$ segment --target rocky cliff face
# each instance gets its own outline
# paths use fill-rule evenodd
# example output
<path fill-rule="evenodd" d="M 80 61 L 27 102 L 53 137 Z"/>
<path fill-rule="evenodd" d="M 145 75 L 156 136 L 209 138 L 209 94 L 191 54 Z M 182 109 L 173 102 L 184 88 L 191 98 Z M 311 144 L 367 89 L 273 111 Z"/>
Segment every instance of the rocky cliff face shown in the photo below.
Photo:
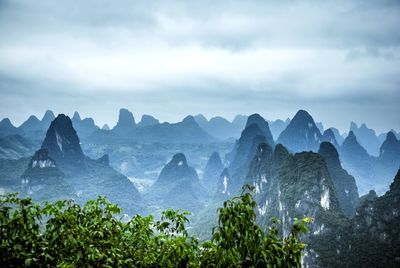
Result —
<path fill-rule="evenodd" d="M 325 160 L 330 174 L 335 187 L 336 192 L 341 209 L 344 215 L 350 218 L 354 216 L 359 197 L 357 186 L 354 177 L 348 174 L 346 170 L 343 169 L 340 162 L 338 153 L 335 147 L 331 143 L 327 142 L 323 142 L 320 146 L 319 153 Z"/>
<path fill-rule="evenodd" d="M 257 153 L 253 159 L 247 177 L 247 182 L 253 185 L 255 189 L 255 196 L 258 205 L 257 208 L 258 218 L 261 225 L 265 226 L 269 225 L 273 217 L 278 217 L 282 223 L 282 231 L 283 235 L 287 235 L 294 218 L 302 218 L 307 216 L 314 218 L 314 222 L 311 226 L 309 235 L 306 239 L 310 244 L 304 262 L 310 265 L 315 265 L 318 261 L 318 250 L 312 242 L 312 237 L 319 236 L 323 234 L 332 233 L 336 230 L 335 226 L 337 222 L 342 216 L 338 199 L 334 185 L 327 166 L 322 156 L 318 154 L 310 152 L 306 152 L 294 154 L 290 154 L 286 148 L 279 144 L 273 149 L 266 144 L 261 144 L 258 148 Z"/>
<path fill-rule="evenodd" d="M 351 267 L 400 267 L 400 173 L 400 169 L 391 185 L 389 190 L 383 196 L 379 197 L 373 192 L 362 198 L 352 225 L 352 231 L 350 241 L 351 250 L 349 258 L 345 264 Z"/>
<path fill-rule="evenodd" d="M 48 150 L 49 156 L 55 160 L 59 165 L 64 166 L 70 166 L 75 168 L 84 167 L 84 156 L 80 144 L 79 138 L 74 128 L 73 128 L 71 119 L 67 116 L 61 113 L 51 124 L 46 134 L 46 136 L 42 144 L 42 148 Z"/>

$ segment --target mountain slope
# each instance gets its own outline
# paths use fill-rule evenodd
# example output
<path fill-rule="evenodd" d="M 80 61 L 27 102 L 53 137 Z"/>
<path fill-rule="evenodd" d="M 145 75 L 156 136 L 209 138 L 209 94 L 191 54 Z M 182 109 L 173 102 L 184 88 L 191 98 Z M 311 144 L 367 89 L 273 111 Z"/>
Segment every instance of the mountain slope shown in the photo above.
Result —
<path fill-rule="evenodd" d="M 316 152 L 318 149 L 320 141 L 322 136 L 313 119 L 308 112 L 303 110 L 299 110 L 290 122 L 286 128 L 279 136 L 277 143 L 280 143 L 284 145 L 290 150 L 294 152 L 308 151 L 312 151 Z"/>

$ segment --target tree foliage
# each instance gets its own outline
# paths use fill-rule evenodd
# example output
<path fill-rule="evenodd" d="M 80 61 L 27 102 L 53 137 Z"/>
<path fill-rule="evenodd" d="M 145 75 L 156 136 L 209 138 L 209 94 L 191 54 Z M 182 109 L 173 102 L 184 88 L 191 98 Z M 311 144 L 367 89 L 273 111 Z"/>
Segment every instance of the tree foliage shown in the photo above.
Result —
<path fill-rule="evenodd" d="M 219 216 L 218 226 L 213 229 L 212 239 L 201 243 L 194 237 L 189 235 L 185 226 L 188 222 L 188 213 L 177 210 L 167 210 L 163 212 L 160 220 L 155 220 L 153 216 L 144 216 L 136 215 L 128 222 L 122 221 L 120 208 L 103 197 L 88 201 L 85 205 L 81 206 L 71 201 L 59 201 L 52 203 L 36 204 L 29 198 L 19 198 L 16 193 L 0 197 L 0 262 L 7 267 L 180 267 L 300 267 L 302 253 L 305 246 L 299 239 L 300 234 L 307 232 L 307 224 L 311 218 L 306 218 L 295 222 L 289 235 L 281 240 L 278 230 L 278 221 L 274 222 L 266 233 L 255 222 L 256 215 L 254 211 L 256 203 L 248 192 L 240 196 L 224 202 L 223 207 L 218 210 Z"/>

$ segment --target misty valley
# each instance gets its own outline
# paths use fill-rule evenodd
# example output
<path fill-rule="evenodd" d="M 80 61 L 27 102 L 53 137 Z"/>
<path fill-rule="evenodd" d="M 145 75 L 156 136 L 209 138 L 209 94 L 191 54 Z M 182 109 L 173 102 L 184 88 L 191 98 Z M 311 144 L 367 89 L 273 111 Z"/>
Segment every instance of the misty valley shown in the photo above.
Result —
<path fill-rule="evenodd" d="M 308 222 L 308 232 L 299 236 L 306 245 L 300 263 L 305 267 L 399 267 L 400 260 L 400 134 L 394 130 L 379 134 L 364 124 L 350 123 L 349 133 L 342 133 L 335 127 L 325 128 L 322 122 L 316 122 L 306 110 L 300 110 L 290 119 L 267 120 L 258 114 L 238 115 L 231 121 L 219 116 L 208 119 L 202 115 L 188 116 L 178 123 L 161 122 L 153 116 L 145 115 L 137 122 L 132 112 L 120 108 L 117 124 L 111 128 L 107 125 L 99 127 L 92 118 L 81 118 L 77 111 L 72 117 L 47 111 L 41 120 L 32 115 L 17 128 L 7 117 L 0 122 L 0 193 L 3 197 L 16 191 L 21 198 L 28 197 L 39 204 L 45 201 L 71 200 L 81 205 L 102 195 L 121 208 L 116 214 L 127 222 L 137 215 L 154 215 L 155 219 L 161 219 L 169 209 L 188 211 L 187 232 L 203 242 L 213 237 L 212 229 L 219 224 L 218 208 L 224 207 L 224 202 L 242 194 L 245 185 L 254 200 L 255 223 L 266 233 L 274 221 L 278 221 L 277 235 L 286 238 L 297 223 L 296 219 L 311 218 L 313 222 Z"/>

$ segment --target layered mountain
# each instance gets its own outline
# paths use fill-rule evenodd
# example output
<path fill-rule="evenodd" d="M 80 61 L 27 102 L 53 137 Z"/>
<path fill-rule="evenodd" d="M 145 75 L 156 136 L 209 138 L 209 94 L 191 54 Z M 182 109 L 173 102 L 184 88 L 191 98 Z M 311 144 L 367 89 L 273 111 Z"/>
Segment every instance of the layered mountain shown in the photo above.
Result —
<path fill-rule="evenodd" d="M 35 147 L 36 144 L 29 140 L 21 136 L 16 134 L 17 135 L 11 135 L 0 138 L 0 158 L 7 159 L 19 159 L 19 158 L 31 156 L 34 152 L 36 145 Z"/>
<path fill-rule="evenodd" d="M 7 118 L 5 118 L 0 121 L 0 137 L 2 137 L 10 135 L 15 135 L 21 132 L 11 123 L 11 121 Z"/>
<path fill-rule="evenodd" d="M 360 193 L 363 194 L 367 192 L 371 189 L 376 189 L 377 181 L 374 180 L 375 176 L 375 170 L 373 166 L 373 160 L 367 152 L 359 143 L 357 138 L 351 130 L 349 134 L 345 139 L 340 149 L 340 158 L 345 169 L 356 178 L 357 185 Z"/>
<path fill-rule="evenodd" d="M 332 144 L 337 148 L 339 148 L 339 145 L 337 141 L 333 130 L 332 129 L 331 127 L 323 132 L 323 134 L 321 138 L 321 142 L 328 142 Z"/>
<path fill-rule="evenodd" d="M 339 159 L 339 155 L 334 145 L 328 142 L 322 142 L 319 149 L 318 153 L 324 158 L 330 175 L 334 185 L 341 210 L 346 217 L 351 218 L 355 215 L 355 213 L 358 202 L 359 196 L 357 186 L 354 177 L 348 174 L 348 172 L 342 168 L 341 163 Z"/>
<path fill-rule="evenodd" d="M 290 121 L 290 120 L 288 117 L 285 121 L 278 119 L 274 121 L 267 121 L 269 122 L 269 126 L 274 139 L 275 140 L 277 140 L 282 131 L 289 125 Z"/>
<path fill-rule="evenodd" d="M 224 139 L 235 138 L 239 137 L 240 133 L 244 126 L 246 121 L 247 116 L 239 116 L 241 115 L 236 116 L 234 120 L 231 122 L 224 118 L 220 116 L 212 117 L 209 121 L 201 114 L 194 116 L 194 118 L 201 128 L 211 135 L 220 139 Z"/>
<path fill-rule="evenodd" d="M 78 112 L 75 112 L 72 118 L 72 122 L 73 126 L 77 133 L 79 137 L 84 138 L 89 136 L 97 130 L 99 129 L 99 127 L 95 125 L 95 121 L 91 118 L 87 118 L 81 119 L 81 118 Z"/>
<path fill-rule="evenodd" d="M 42 144 L 42 148 L 47 149 L 51 157 L 60 165 L 66 166 L 67 165 L 74 167 L 84 167 L 84 156 L 80 144 L 79 138 L 73 126 L 70 118 L 64 114 L 60 114 L 50 125 L 45 138 Z"/>
<path fill-rule="evenodd" d="M 229 161 L 228 169 L 231 175 L 231 183 L 227 184 L 227 189 L 230 193 L 235 194 L 239 193 L 245 181 L 246 175 L 248 171 L 250 163 L 257 150 L 258 145 L 262 143 L 267 143 L 267 139 L 264 135 L 265 131 L 261 130 L 257 124 L 254 123 L 247 126 L 242 132 L 240 139 L 236 143 L 234 148 L 231 153 L 226 156 Z M 221 192 L 220 187 L 217 192 Z M 269 145 L 273 147 L 273 144 Z"/>
<path fill-rule="evenodd" d="M 142 114 L 141 120 L 138 124 L 138 127 L 144 127 L 158 125 L 160 123 L 159 120 L 150 115 L 145 115 L 147 114 L 143 115 Z"/>
<path fill-rule="evenodd" d="M 23 193 L 30 196 L 35 200 L 74 199 L 81 203 L 85 202 L 90 199 L 95 199 L 98 195 L 106 196 L 112 201 L 119 204 L 127 213 L 143 212 L 144 208 L 142 200 L 138 191 L 128 178 L 117 172 L 108 165 L 109 161 L 108 156 L 95 160 L 90 159 L 83 154 L 80 146 L 79 139 L 74 128 L 73 128 L 71 119 L 66 115 L 60 114 L 52 121 L 42 145 L 41 149 L 37 151 L 21 174 Z"/>
<path fill-rule="evenodd" d="M 245 126 L 246 128 L 251 125 L 253 124 L 257 125 L 262 132 L 262 134 L 266 139 L 267 143 L 272 146 L 274 146 L 275 143 L 270 130 L 268 122 L 262 117 L 258 114 L 253 114 L 249 116 Z"/>
<path fill-rule="evenodd" d="M 382 133 L 378 135 L 378 140 L 379 138 L 380 143 L 383 143 L 385 140 L 388 133 L 388 132 L 384 132 L 386 133 Z M 389 132 L 391 132 L 395 135 L 398 140 L 400 140 L 400 131 L 399 133 L 397 132 L 393 129 L 392 128 Z"/>
<path fill-rule="evenodd" d="M 122 135 L 128 135 L 132 133 L 136 127 L 136 124 L 135 119 L 133 115 L 128 109 L 122 108 L 119 111 L 119 116 L 118 121 L 116 125 L 112 130 L 116 133 Z"/>
<path fill-rule="evenodd" d="M 185 155 L 181 153 L 173 155 L 173 159 L 166 164 L 160 173 L 158 178 L 148 191 L 145 196 L 150 205 L 151 206 L 157 209 L 164 209 L 171 208 L 188 210 L 194 212 L 198 211 L 203 205 L 206 195 L 206 191 L 202 186 L 195 170 L 188 165 Z"/>
<path fill-rule="evenodd" d="M 277 143 L 280 143 L 284 145 L 290 150 L 294 152 L 309 151 L 317 151 L 319 146 L 320 141 L 322 136 L 320 132 L 313 119 L 309 113 L 303 110 L 299 110 L 293 118 L 287 127 L 279 136 Z"/>
<path fill-rule="evenodd" d="M 328 128 L 334 133 L 335 138 L 339 145 L 341 145 L 343 143 L 344 139 L 344 138 L 341 134 L 337 128 L 331 127 L 332 128 Z"/>
<path fill-rule="evenodd" d="M 217 187 L 220 175 L 224 168 L 221 158 L 218 152 L 214 152 L 210 157 L 206 165 L 202 178 L 202 184 L 209 194 L 213 194 L 217 191 Z"/>
<path fill-rule="evenodd" d="M 374 130 L 367 127 L 366 124 L 362 124 L 359 128 L 356 123 L 352 122 L 351 122 L 350 126 L 350 130 L 354 133 L 357 138 L 359 142 L 366 150 L 370 155 L 374 156 L 378 156 L 379 154 L 379 149 L 381 145 L 381 143 L 378 138 Z"/>
<path fill-rule="evenodd" d="M 386 164 L 386 165 L 391 167 L 393 170 L 393 167 L 396 171 L 400 166 L 400 142 L 396 137 L 393 132 L 388 132 L 385 140 L 382 144 L 380 148 L 379 161 Z"/>

